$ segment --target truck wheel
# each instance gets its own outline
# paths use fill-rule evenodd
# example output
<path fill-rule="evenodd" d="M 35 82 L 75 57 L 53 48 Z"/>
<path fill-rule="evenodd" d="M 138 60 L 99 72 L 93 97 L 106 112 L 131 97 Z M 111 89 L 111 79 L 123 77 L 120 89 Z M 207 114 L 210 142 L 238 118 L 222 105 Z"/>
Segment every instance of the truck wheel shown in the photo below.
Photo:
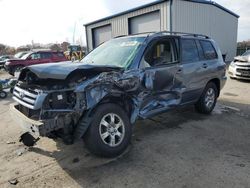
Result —
<path fill-rule="evenodd" d="M 205 88 L 199 100 L 195 105 L 195 109 L 200 113 L 206 114 L 210 114 L 213 110 L 215 106 L 217 101 L 218 91 L 217 87 L 216 86 L 213 82 L 209 82 Z"/>
<path fill-rule="evenodd" d="M 0 98 L 3 99 L 7 97 L 7 93 L 4 91 L 0 91 Z"/>
<path fill-rule="evenodd" d="M 94 112 L 90 126 L 87 131 L 83 138 L 87 148 L 94 154 L 103 157 L 114 157 L 119 155 L 126 149 L 129 144 L 131 138 L 132 132 L 132 128 L 129 119 L 127 115 L 123 109 L 117 105 L 109 103 L 98 106 L 95 112 Z"/>

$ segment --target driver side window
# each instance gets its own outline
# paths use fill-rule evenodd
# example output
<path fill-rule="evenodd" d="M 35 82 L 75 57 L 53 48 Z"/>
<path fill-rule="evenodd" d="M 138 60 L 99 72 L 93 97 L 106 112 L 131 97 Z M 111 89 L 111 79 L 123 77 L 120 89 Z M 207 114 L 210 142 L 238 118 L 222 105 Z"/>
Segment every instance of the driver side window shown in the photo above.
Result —
<path fill-rule="evenodd" d="M 42 58 L 40 57 L 42 56 L 38 53 L 34 53 L 32 54 L 31 55 L 31 59 L 33 60 Z"/>
<path fill-rule="evenodd" d="M 169 40 L 161 40 L 152 45 L 146 52 L 143 59 L 144 67 L 153 67 L 161 65 L 170 64 L 174 62 L 175 61 L 174 52 L 173 46 L 171 41 Z"/>

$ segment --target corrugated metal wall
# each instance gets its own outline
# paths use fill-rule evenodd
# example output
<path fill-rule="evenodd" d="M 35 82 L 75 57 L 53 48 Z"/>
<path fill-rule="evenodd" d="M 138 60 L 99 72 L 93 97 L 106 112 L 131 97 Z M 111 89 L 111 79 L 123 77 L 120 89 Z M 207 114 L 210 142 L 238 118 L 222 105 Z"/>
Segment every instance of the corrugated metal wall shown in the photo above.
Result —
<path fill-rule="evenodd" d="M 174 0 L 173 7 L 173 31 L 177 31 L 194 33 L 205 34 L 212 37 L 219 45 L 223 54 L 227 53 L 227 60 L 232 60 L 236 54 L 237 42 L 238 18 L 216 7 L 211 5 L 198 3 L 190 2 L 179 0 Z"/>
<path fill-rule="evenodd" d="M 94 28 L 109 24 L 113 25 L 112 26 L 112 37 L 114 37 L 122 35 L 128 35 L 129 30 L 128 21 L 129 18 L 144 14 L 158 10 L 160 10 L 161 27 L 160 30 L 168 30 L 169 26 L 168 20 L 169 14 L 169 2 L 164 2 L 158 4 L 135 11 L 113 18 L 87 26 L 86 29 L 88 47 L 89 49 L 87 50 L 91 50 L 93 49 L 92 30 Z"/>

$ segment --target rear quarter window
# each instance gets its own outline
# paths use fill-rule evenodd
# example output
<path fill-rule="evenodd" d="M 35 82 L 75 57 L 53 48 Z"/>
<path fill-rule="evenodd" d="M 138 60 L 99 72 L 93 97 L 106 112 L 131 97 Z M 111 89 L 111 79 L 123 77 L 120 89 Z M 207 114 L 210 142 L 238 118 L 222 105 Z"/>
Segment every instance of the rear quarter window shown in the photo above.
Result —
<path fill-rule="evenodd" d="M 210 60 L 219 58 L 218 57 L 218 56 L 214 47 L 210 41 L 200 41 L 200 44 L 202 48 L 204 55 L 205 59 Z"/>
<path fill-rule="evenodd" d="M 185 62 L 192 62 L 199 61 L 199 55 L 197 46 L 195 40 L 191 39 L 182 39 L 181 46 L 182 44 L 182 61 Z"/>
<path fill-rule="evenodd" d="M 56 56 L 59 57 L 64 57 L 64 56 L 63 52 L 57 52 L 53 54 Z"/>

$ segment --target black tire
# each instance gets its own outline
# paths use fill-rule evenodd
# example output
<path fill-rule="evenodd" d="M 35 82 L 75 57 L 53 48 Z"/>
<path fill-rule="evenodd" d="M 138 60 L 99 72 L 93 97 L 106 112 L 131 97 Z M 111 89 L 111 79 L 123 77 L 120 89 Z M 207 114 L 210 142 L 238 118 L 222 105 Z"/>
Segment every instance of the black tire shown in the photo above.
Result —
<path fill-rule="evenodd" d="M 216 104 L 218 96 L 218 90 L 216 86 L 213 82 L 209 82 L 206 86 L 199 100 L 195 105 L 195 109 L 200 113 L 205 114 L 210 114 L 213 110 Z M 209 106 L 207 102 L 206 104 L 206 97 L 208 97 L 208 92 L 209 92 L 213 91 L 214 98 L 213 101 L 211 96 L 210 100 L 214 102 L 210 102 Z"/>
<path fill-rule="evenodd" d="M 0 91 L 0 98 L 3 99 L 7 97 L 7 92 L 3 91 Z"/>
<path fill-rule="evenodd" d="M 115 157 L 119 155 L 126 150 L 130 142 L 132 133 L 132 128 L 129 119 L 127 115 L 123 109 L 117 105 L 109 103 L 101 105 L 100 105 L 93 114 L 90 126 L 87 131 L 83 138 L 85 143 L 88 150 L 94 154 L 103 157 Z M 109 115 L 113 115 L 111 114 L 115 114 L 115 121 L 118 122 L 122 122 L 123 124 L 116 130 L 117 132 L 108 133 L 108 128 L 105 128 L 109 126 L 105 126 L 100 122 L 105 118 L 109 118 Z M 114 136 L 110 134 L 115 134 L 115 142 L 117 141 L 118 146 L 111 146 L 107 143 L 104 142 L 110 142 L 111 145 L 111 137 L 113 137 Z M 101 134 L 103 127 L 105 130 L 103 131 L 110 135 L 106 137 L 106 141 L 101 138 Z M 119 134 L 123 135 L 121 139 L 119 139 L 120 137 L 116 135 L 119 131 Z M 107 123 L 109 119 L 104 119 Z M 118 131 L 121 127 L 122 127 L 122 129 Z M 112 124 L 107 124 L 110 126 Z M 114 128 L 115 126 L 117 124 L 114 124 Z M 110 121 L 111 123 L 111 118 Z M 121 119 L 122 121 L 119 120 Z M 120 133 L 123 132 L 122 134 Z"/>

